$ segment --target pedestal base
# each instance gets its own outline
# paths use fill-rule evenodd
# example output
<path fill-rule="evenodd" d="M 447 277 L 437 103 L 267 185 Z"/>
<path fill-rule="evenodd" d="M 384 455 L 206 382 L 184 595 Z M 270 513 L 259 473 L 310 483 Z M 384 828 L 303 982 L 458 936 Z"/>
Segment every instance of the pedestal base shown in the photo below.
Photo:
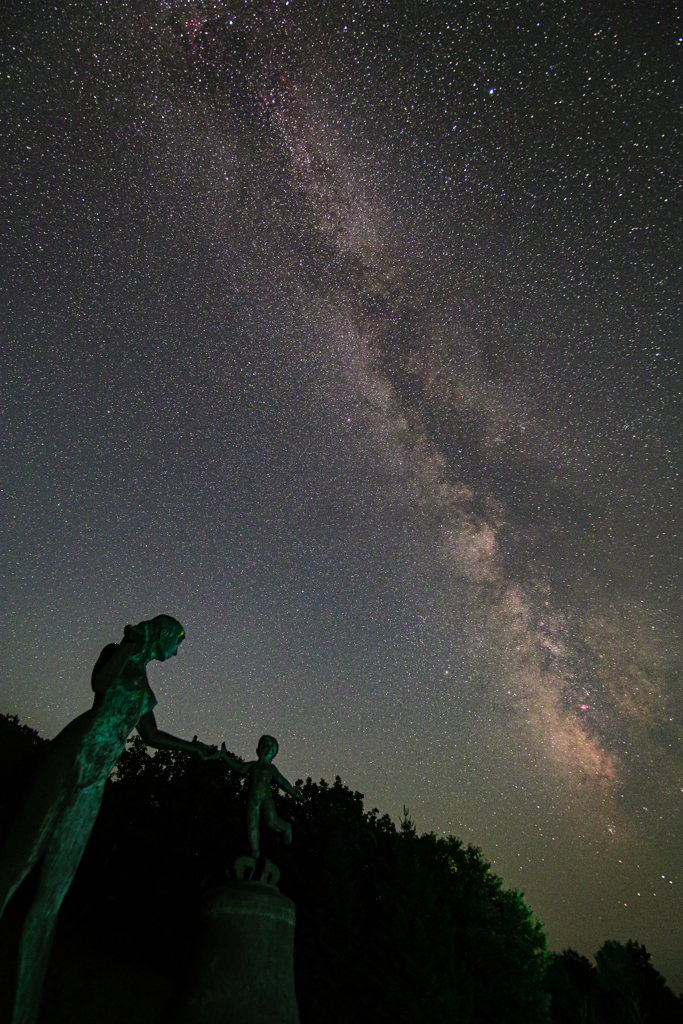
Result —
<path fill-rule="evenodd" d="M 211 892 L 205 906 L 203 932 L 196 964 L 190 979 L 189 995 L 176 1019 L 178 1024 L 300 1024 L 294 985 L 293 952 L 295 904 L 271 885 L 248 881 L 235 881 Z"/>

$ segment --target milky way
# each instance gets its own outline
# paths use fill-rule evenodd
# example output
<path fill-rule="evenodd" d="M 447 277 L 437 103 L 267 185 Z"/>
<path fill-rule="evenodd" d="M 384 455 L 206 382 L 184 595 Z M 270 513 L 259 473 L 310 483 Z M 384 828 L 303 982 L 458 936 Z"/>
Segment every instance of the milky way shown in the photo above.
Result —
<path fill-rule="evenodd" d="M 418 826 L 474 841 L 547 925 L 551 947 L 594 952 L 605 938 L 642 940 L 672 985 L 683 986 L 680 927 L 683 701 L 681 686 L 680 127 L 679 36 L 673 23 L 637 24 L 589 9 L 413 7 L 292 3 L 102 6 L 95 15 L 70 6 L 15 15 L 3 80 L 4 332 L 9 341 L 2 388 L 4 624 L 0 706 L 50 735 L 87 704 L 89 665 L 125 623 L 163 611 L 179 616 L 189 635 L 177 663 L 154 671 L 161 725 L 248 753 L 263 730 L 279 736 L 285 775 L 342 778 L 396 818 L 407 805 Z"/>

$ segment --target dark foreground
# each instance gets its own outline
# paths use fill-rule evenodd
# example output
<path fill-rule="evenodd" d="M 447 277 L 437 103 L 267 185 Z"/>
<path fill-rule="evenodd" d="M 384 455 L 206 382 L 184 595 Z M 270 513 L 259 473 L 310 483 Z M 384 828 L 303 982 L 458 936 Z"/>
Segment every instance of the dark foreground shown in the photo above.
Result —
<path fill-rule="evenodd" d="M 286 795 L 279 800 L 279 814 L 293 822 L 295 843 L 286 848 L 276 836 L 265 836 L 263 853 L 282 869 L 281 889 L 297 902 L 296 981 L 302 1024 L 363 1022 L 413 1024 L 437 1018 L 462 1024 L 607 1024 L 683 1022 L 683 1009 L 638 944 L 604 943 L 595 966 L 574 952 L 547 956 L 545 934 L 517 890 L 505 890 L 479 851 L 451 837 L 419 836 L 407 816 L 398 829 L 387 816 L 364 811 L 362 797 L 336 780 L 333 786 L 305 782 L 303 804 Z M 122 757 L 76 879 L 62 910 L 43 1005 L 41 1024 L 152 1024 L 169 1020 L 196 946 L 205 894 L 225 880 L 226 867 L 246 851 L 243 781 L 220 765 L 162 751 L 152 758 L 137 739 Z M 4 836 L 44 741 L 14 720 L 0 716 L 0 840 Z M 33 883 L 30 878 L 16 895 L 0 925 L 0 1024 L 10 1019 L 17 941 Z"/>

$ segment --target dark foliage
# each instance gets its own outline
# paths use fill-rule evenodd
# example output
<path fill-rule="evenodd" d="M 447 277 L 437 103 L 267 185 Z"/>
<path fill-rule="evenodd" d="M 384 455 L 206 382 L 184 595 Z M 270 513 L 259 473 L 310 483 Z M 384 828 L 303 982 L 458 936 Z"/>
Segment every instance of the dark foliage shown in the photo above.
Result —
<path fill-rule="evenodd" d="M 625 945 L 613 940 L 607 940 L 595 955 L 598 979 L 602 993 L 603 1017 L 618 1024 L 666 1024 L 683 1021 L 683 1000 L 676 998 L 667 986 L 663 977 L 650 963 L 650 955 L 644 946 L 630 940 Z"/>
<path fill-rule="evenodd" d="M 47 742 L 28 726 L 20 724 L 17 717 L 0 715 L 0 844 L 2 844 L 18 807 L 31 781 L 42 752 L 45 748 Z"/>
<path fill-rule="evenodd" d="M 551 996 L 551 1009 L 553 1024 L 598 1024 L 602 1020 L 598 1015 L 597 1004 L 600 991 L 595 966 L 584 956 L 571 949 L 566 949 L 560 954 L 551 954 L 548 961 L 547 983 Z"/>
<path fill-rule="evenodd" d="M 595 955 L 596 966 L 570 948 L 549 957 L 547 983 L 551 998 L 552 1024 L 683 1024 L 683 999 L 676 997 L 666 985 L 665 980 L 650 963 L 650 955 L 644 946 L 630 940 L 625 944 L 608 939 Z"/>
<path fill-rule="evenodd" d="M 297 904 L 296 965 L 302 1022 L 329 1021 L 417 1022 L 439 1016 L 464 1022 L 546 1022 L 545 936 L 517 891 L 504 891 L 479 851 L 456 840 L 418 834 L 407 816 L 399 830 L 387 816 L 364 811 L 362 798 L 340 782 L 315 784 L 309 779 L 303 786 L 303 804 L 284 794 L 279 797 L 280 813 L 293 822 L 295 843 L 286 848 L 275 834 L 263 828 L 263 853 L 282 868 L 282 888 Z M 236 857 L 247 852 L 243 779 L 218 763 L 204 763 L 194 757 L 161 750 L 150 757 L 141 740 L 135 738 L 120 759 L 83 861 L 63 909 L 63 933 L 134 971 L 139 965 L 170 982 L 182 976 L 200 926 L 199 914 L 205 892 L 222 882 Z M 17 733 L 14 750 L 33 738 L 13 720 L 6 726 Z"/>
<path fill-rule="evenodd" d="M 470 1024 L 541 1024 L 552 1019 L 557 1024 L 609 1024 L 682 1021 L 681 1005 L 652 966 L 644 946 L 606 942 L 597 955 L 597 968 L 571 950 L 547 958 L 544 933 L 517 890 L 505 890 L 479 851 L 455 839 L 417 833 L 407 814 L 399 827 L 376 810 L 364 811 L 362 794 L 350 791 L 338 777 L 334 783 L 300 783 L 306 801 L 279 795 L 279 812 L 294 823 L 294 844 L 288 848 L 264 826 L 262 852 L 282 869 L 281 887 L 297 904 L 296 973 L 302 1024 L 360 1022 L 411 1024 L 434 1019 Z M 150 1003 L 146 1010 L 138 997 L 135 1021 L 163 1020 L 163 1003 L 186 968 L 200 925 L 200 911 L 205 892 L 222 883 L 236 857 L 247 852 L 244 779 L 217 763 L 162 750 L 151 756 L 137 737 L 120 758 L 83 861 L 62 912 L 64 941 L 82 950 L 82 963 L 102 990 L 115 984 L 106 977 L 113 963 Z M 13 718 L 0 718 L 0 794 L 5 825 L 44 742 Z M 69 953 L 75 976 L 79 958 Z"/>
<path fill-rule="evenodd" d="M 347 1021 L 350 1015 L 360 1020 L 413 1022 L 444 1013 L 460 1021 L 533 1022 L 547 1020 L 543 987 L 545 936 L 518 892 L 505 892 L 478 850 L 431 835 L 418 836 L 407 819 L 399 831 L 387 816 L 364 811 L 361 794 L 351 792 L 338 778 L 334 784 L 305 782 L 303 804 L 281 794 L 280 812 L 294 823 L 295 844 L 288 848 L 264 827 L 262 852 L 281 866 L 283 889 L 297 904 L 296 971 L 302 1021 Z M 163 751 L 151 758 L 137 738 L 122 756 L 69 901 L 71 915 L 79 915 L 88 930 L 104 925 L 135 959 L 145 956 L 161 971 L 180 964 L 191 952 L 191 936 L 197 934 L 197 911 L 205 891 L 222 882 L 235 857 L 246 852 L 244 782 L 221 765 Z M 159 938 L 150 952 L 145 925 L 152 921 Z M 139 947 L 134 951 L 130 933 L 139 937 Z M 139 915 L 137 926 L 131 929 L 132 915 Z"/>

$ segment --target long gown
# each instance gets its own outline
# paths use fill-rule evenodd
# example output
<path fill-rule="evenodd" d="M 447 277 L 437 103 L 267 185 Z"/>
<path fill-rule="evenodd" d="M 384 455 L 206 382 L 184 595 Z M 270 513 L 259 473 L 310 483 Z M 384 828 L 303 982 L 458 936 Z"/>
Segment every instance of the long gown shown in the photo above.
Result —
<path fill-rule="evenodd" d="M 73 879 L 98 813 L 106 782 L 132 731 L 141 719 L 157 702 L 144 673 L 126 679 L 125 665 L 116 681 L 104 692 L 96 692 L 93 707 L 73 720 L 51 741 L 27 799 L 18 814 L 0 857 L 0 912 L 23 879 L 42 857 L 41 873 L 36 895 L 23 928 L 13 1024 L 36 1024 L 41 992 L 59 909 Z M 93 679 L 118 649 L 118 645 L 111 644 L 104 648 L 93 670 Z"/>

